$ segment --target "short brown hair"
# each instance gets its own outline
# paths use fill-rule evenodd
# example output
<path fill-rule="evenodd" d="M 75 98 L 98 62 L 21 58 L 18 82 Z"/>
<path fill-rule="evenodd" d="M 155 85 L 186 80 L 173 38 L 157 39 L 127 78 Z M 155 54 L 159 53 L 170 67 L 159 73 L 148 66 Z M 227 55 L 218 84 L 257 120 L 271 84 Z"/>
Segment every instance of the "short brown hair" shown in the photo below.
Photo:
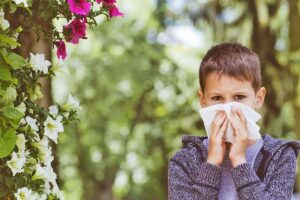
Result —
<path fill-rule="evenodd" d="M 200 65 L 199 72 L 199 79 L 200 85 L 202 92 L 204 92 L 206 77 L 213 72 L 217 72 L 220 76 L 223 74 L 237 79 L 241 81 L 250 81 L 255 92 L 261 87 L 261 71 L 260 62 L 258 57 L 256 53 L 240 44 L 236 43 L 224 43 L 214 46 L 207 52 L 202 61 Z"/>

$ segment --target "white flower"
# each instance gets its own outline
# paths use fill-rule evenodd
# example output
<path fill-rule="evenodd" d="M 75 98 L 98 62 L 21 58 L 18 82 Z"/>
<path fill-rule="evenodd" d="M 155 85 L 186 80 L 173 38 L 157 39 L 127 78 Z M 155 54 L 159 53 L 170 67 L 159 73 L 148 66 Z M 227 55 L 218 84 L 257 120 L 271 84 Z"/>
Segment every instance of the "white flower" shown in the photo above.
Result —
<path fill-rule="evenodd" d="M 58 116 L 56 120 L 52 119 L 49 115 L 44 123 L 45 129 L 44 131 L 46 136 L 50 139 L 56 143 L 57 143 L 57 139 L 58 135 L 59 132 L 63 132 L 64 130 L 64 128 L 61 122 L 62 118 Z"/>
<path fill-rule="evenodd" d="M 43 151 L 38 154 L 38 156 L 43 164 L 47 165 L 45 166 L 51 165 L 51 163 L 54 159 L 54 158 L 51 153 L 51 148 L 49 147 L 48 149 Z"/>
<path fill-rule="evenodd" d="M 62 115 L 66 118 L 68 118 L 70 114 L 69 112 L 63 112 Z"/>
<path fill-rule="evenodd" d="M 17 173 L 19 173 L 24 172 L 23 166 L 25 165 L 26 161 L 26 155 L 25 151 L 20 151 L 17 153 L 13 152 L 12 155 L 11 160 L 7 161 L 7 165 L 11 170 L 13 174 L 14 177 Z"/>
<path fill-rule="evenodd" d="M 52 166 L 50 165 L 42 167 L 39 162 L 35 167 L 35 172 L 33 176 L 32 175 L 32 180 L 36 180 L 41 179 L 45 181 L 45 187 L 46 193 L 50 192 L 50 187 L 49 183 L 51 183 L 54 188 L 57 184 L 56 182 L 57 176 L 55 172 L 54 173 Z M 49 184 L 46 184 L 47 183 Z"/>
<path fill-rule="evenodd" d="M 65 110 L 80 110 L 81 108 L 79 105 L 79 101 L 74 98 L 71 94 L 69 94 L 67 103 L 63 106 Z"/>
<path fill-rule="evenodd" d="M 16 39 L 18 39 L 19 34 L 20 33 L 16 32 L 15 33 L 14 32 L 12 36 Z"/>
<path fill-rule="evenodd" d="M 33 176 L 32 175 L 32 180 L 36 180 L 40 179 L 44 180 L 48 180 L 48 177 L 46 172 L 44 168 L 44 167 L 41 166 L 40 163 L 37 163 L 35 166 L 35 172 Z"/>
<path fill-rule="evenodd" d="M 31 190 L 26 187 L 22 187 L 21 189 L 20 187 L 14 195 L 16 199 L 17 200 L 36 200 L 37 198 L 37 194 L 35 193 Z"/>
<path fill-rule="evenodd" d="M 0 10 L 0 18 L 4 18 L 5 13 L 4 12 L 2 8 Z"/>
<path fill-rule="evenodd" d="M 49 107 L 49 114 L 55 117 L 58 113 L 58 109 L 56 105 L 53 105 Z"/>
<path fill-rule="evenodd" d="M 19 125 L 25 125 L 27 123 L 25 119 L 23 118 L 22 118 L 19 123 Z"/>
<path fill-rule="evenodd" d="M 47 200 L 47 195 L 45 194 L 38 195 L 37 193 L 37 199 L 35 200 Z"/>
<path fill-rule="evenodd" d="M 53 183 L 53 188 L 52 193 L 56 195 L 60 200 L 64 200 L 64 198 L 63 194 L 60 190 L 57 184 L 56 185 L 56 181 L 54 185 Z"/>
<path fill-rule="evenodd" d="M 25 150 L 25 146 L 26 140 L 24 134 L 18 134 L 17 137 L 16 144 L 19 150 L 20 151 L 24 151 Z"/>
<path fill-rule="evenodd" d="M 44 181 L 44 193 L 47 194 L 47 195 L 52 193 L 53 194 L 57 196 L 58 198 L 63 200 L 64 198 L 62 192 L 60 191 L 56 181 L 57 177 L 57 176 L 52 167 L 51 164 L 44 167 L 43 168 L 40 164 L 36 164 L 36 172 L 33 177 L 33 180 L 39 179 L 43 179 Z M 50 182 L 52 186 L 52 189 L 50 189 Z"/>
<path fill-rule="evenodd" d="M 0 26 L 2 30 L 5 30 L 10 27 L 10 26 L 9 22 L 5 19 L 4 18 L 0 18 Z"/>
<path fill-rule="evenodd" d="M 28 115 L 25 119 L 28 124 L 31 128 L 32 130 L 37 131 L 38 131 L 38 127 L 36 123 L 36 119 L 34 119 L 29 116 Z"/>
<path fill-rule="evenodd" d="M 52 64 L 47 60 L 45 60 L 45 58 L 44 54 L 39 54 L 33 55 L 35 54 L 30 53 L 30 62 L 32 66 L 34 71 L 38 72 L 39 71 L 44 72 L 42 73 L 47 74 L 48 72 L 48 67 Z"/>
<path fill-rule="evenodd" d="M 46 181 L 44 185 L 44 191 L 46 194 L 50 194 L 51 192 L 50 187 L 50 183 Z"/>
<path fill-rule="evenodd" d="M 48 141 L 47 137 L 43 137 L 41 141 L 40 139 L 38 142 L 33 143 L 33 147 L 34 145 L 37 149 L 38 148 L 39 151 L 43 151 L 44 149 L 48 149 Z"/>
<path fill-rule="evenodd" d="M 33 143 L 33 147 L 34 145 L 38 150 L 38 156 L 42 163 L 46 165 L 46 166 L 50 165 L 53 160 L 53 156 L 51 154 L 51 149 L 48 145 L 48 141 L 47 137 L 44 136 L 40 141 Z"/>
<path fill-rule="evenodd" d="M 53 169 L 51 165 L 47 165 L 44 169 L 47 175 L 47 181 L 52 183 L 52 185 L 55 185 L 56 183 L 57 176 Z"/>
<path fill-rule="evenodd" d="M 4 20 L 4 14 L 5 16 L 3 9 L 0 9 L 0 26 L 2 30 L 7 30 L 5 29 L 9 28 L 10 24 L 9 23 L 5 18 Z"/>
<path fill-rule="evenodd" d="M 14 0 L 16 4 L 20 4 L 23 3 L 25 7 L 28 7 L 27 0 Z"/>

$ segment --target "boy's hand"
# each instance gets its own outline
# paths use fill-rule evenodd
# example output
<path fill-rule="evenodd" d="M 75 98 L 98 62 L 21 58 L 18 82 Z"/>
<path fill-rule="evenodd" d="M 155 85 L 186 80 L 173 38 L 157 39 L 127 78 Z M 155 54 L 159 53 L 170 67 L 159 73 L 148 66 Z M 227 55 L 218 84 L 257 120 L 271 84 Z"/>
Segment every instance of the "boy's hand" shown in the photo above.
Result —
<path fill-rule="evenodd" d="M 228 120 L 224 111 L 218 111 L 216 114 L 214 119 L 211 125 L 211 131 L 209 140 L 208 157 L 206 162 L 212 164 L 219 166 L 222 164 L 223 160 L 226 150 L 226 145 L 222 138 L 226 129 L 228 122 Z"/>
<path fill-rule="evenodd" d="M 234 143 L 229 145 L 229 159 L 231 160 L 233 167 L 235 167 L 240 164 L 245 163 L 246 163 L 246 155 L 245 157 L 246 152 L 248 137 L 247 126 L 247 122 L 245 117 L 240 109 L 231 109 L 231 113 L 229 119 L 230 122 L 232 126 L 234 133 Z"/>

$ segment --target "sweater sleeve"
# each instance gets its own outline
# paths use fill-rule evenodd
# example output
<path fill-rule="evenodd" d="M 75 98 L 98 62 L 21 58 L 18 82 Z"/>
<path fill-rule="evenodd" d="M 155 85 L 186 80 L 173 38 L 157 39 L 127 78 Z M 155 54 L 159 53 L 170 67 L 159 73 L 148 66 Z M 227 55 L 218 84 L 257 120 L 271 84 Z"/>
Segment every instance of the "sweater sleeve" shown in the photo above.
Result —
<path fill-rule="evenodd" d="M 267 200 L 271 199 L 290 200 L 292 195 L 295 180 L 296 172 L 296 156 L 294 151 L 291 147 L 286 149 L 285 149 L 274 166 L 274 169 L 270 179 L 270 182 L 266 183 L 262 182 L 256 174 L 255 170 L 247 163 L 240 164 L 231 170 L 232 175 L 237 191 L 238 195 L 241 200 Z"/>
<path fill-rule="evenodd" d="M 168 194 L 169 200 L 211 200 L 218 199 L 218 194 L 221 170 L 219 166 L 207 163 L 203 163 L 200 165 L 199 172 L 197 177 L 192 177 L 181 163 L 175 160 L 171 159 L 169 163 L 168 184 Z"/>

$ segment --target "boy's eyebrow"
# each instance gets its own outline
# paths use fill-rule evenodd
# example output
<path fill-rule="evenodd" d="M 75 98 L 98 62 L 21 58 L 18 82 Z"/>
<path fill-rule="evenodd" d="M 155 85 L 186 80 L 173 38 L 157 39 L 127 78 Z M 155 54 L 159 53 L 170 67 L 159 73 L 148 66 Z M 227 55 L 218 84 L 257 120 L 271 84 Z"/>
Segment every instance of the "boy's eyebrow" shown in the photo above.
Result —
<path fill-rule="evenodd" d="M 212 91 L 214 92 L 210 92 L 206 95 L 222 95 L 222 92 L 218 92 Z M 248 93 L 248 92 L 244 90 L 239 90 L 241 91 L 235 91 L 234 94 Z"/>

